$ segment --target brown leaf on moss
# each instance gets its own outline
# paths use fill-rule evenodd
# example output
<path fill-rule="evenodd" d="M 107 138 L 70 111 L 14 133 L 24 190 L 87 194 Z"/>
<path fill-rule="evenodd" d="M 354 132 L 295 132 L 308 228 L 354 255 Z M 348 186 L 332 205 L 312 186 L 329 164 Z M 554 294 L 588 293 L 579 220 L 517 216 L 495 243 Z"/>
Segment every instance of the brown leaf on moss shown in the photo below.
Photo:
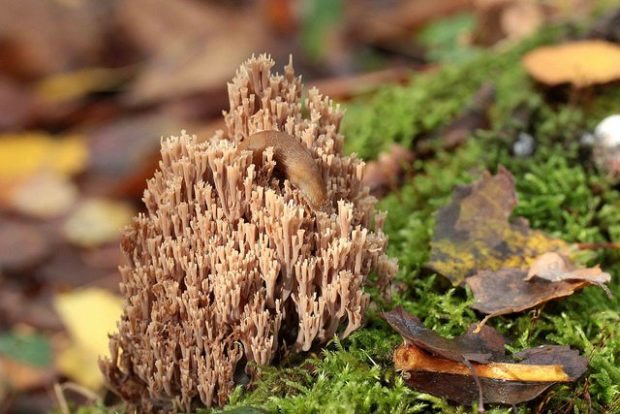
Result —
<path fill-rule="evenodd" d="M 596 84 L 606 83 L 620 79 L 620 46 L 609 42 L 598 40 L 570 42 L 559 45 L 537 48 L 523 57 L 523 64 L 527 72 L 538 81 L 551 86 L 569 82 L 576 87 L 584 87 Z"/>
<path fill-rule="evenodd" d="M 591 284 L 585 281 L 571 281 L 551 282 L 539 279 L 526 280 L 527 271 L 514 268 L 506 268 L 496 271 L 484 270 L 479 272 L 474 276 L 467 278 L 466 282 L 472 290 L 475 300 L 472 306 L 473 308 L 491 316 L 495 316 L 523 311 L 555 299 L 571 295 L 577 290 Z"/>
<path fill-rule="evenodd" d="M 504 355 L 504 348 L 505 342 L 504 338 L 491 328 L 484 326 L 478 334 L 473 332 L 474 325 L 466 334 L 453 339 L 449 339 L 442 337 L 435 332 L 425 327 L 417 317 L 408 313 L 403 308 L 399 307 L 391 311 L 383 313 L 384 319 L 406 340 L 431 353 L 453 361 L 464 361 L 487 362 L 493 357 L 498 357 Z"/>
<path fill-rule="evenodd" d="M 389 151 L 379 154 L 378 159 L 367 163 L 364 171 L 363 182 L 370 190 L 371 194 L 377 197 L 381 197 L 386 195 L 392 190 L 396 190 L 404 180 L 407 171 L 411 169 L 411 164 L 415 158 L 415 154 L 407 148 L 397 144 L 392 144 Z"/>
<path fill-rule="evenodd" d="M 431 242 L 432 252 L 428 266 L 451 280 L 454 285 L 459 285 L 468 277 L 480 269 L 498 270 L 504 268 L 528 269 L 532 259 L 543 253 L 551 251 L 568 251 L 569 245 L 561 240 L 554 239 L 542 232 L 530 229 L 526 220 L 520 218 L 511 223 L 509 219 L 517 201 L 513 177 L 509 171 L 500 166 L 498 173 L 494 176 L 486 171 L 481 179 L 471 185 L 455 187 L 451 203 L 439 210 L 434 234 Z"/>
<path fill-rule="evenodd" d="M 395 350 L 393 358 L 396 370 L 405 372 L 404 377 L 409 386 L 417 390 L 453 400 L 461 404 L 470 404 L 477 399 L 481 404 L 489 403 L 515 404 L 535 398 L 556 382 L 571 382 L 580 377 L 587 369 L 587 360 L 579 355 L 579 352 L 566 346 L 545 346 L 529 349 L 515 355 L 517 362 L 508 360 L 504 354 L 504 340 L 498 332 L 491 328 L 485 326 L 477 333 L 471 329 L 465 334 L 453 339 L 444 338 L 424 327 L 418 318 L 406 312 L 401 308 L 382 314 L 389 324 L 404 337 L 406 343 Z"/>
<path fill-rule="evenodd" d="M 406 344 L 396 349 L 394 356 L 395 369 L 406 372 L 404 376 L 408 385 L 417 390 L 445 398 L 464 405 L 470 405 L 480 397 L 475 375 L 480 383 L 484 403 L 516 404 L 530 400 L 538 396 L 555 383 L 574 381 L 584 373 L 587 367 L 587 360 L 568 347 L 554 346 L 546 346 L 527 350 L 516 356 L 524 358 L 520 363 L 502 362 L 491 362 L 487 364 L 472 363 L 470 367 L 465 364 L 434 356 L 411 344 Z"/>
<path fill-rule="evenodd" d="M 574 264 L 565 256 L 555 252 L 548 252 L 538 257 L 532 264 L 527 275 L 526 280 L 530 280 L 535 277 L 554 282 L 569 280 L 572 281 L 586 281 L 598 285 L 602 287 L 612 279 L 610 274 L 602 271 L 598 265 L 592 268 L 576 268 Z"/>
<path fill-rule="evenodd" d="M 51 246 L 49 240 L 37 226 L 30 224 L 15 221 L 1 220 L 0 225 L 0 273 L 19 274 L 35 268 L 48 258 L 51 252 Z"/>

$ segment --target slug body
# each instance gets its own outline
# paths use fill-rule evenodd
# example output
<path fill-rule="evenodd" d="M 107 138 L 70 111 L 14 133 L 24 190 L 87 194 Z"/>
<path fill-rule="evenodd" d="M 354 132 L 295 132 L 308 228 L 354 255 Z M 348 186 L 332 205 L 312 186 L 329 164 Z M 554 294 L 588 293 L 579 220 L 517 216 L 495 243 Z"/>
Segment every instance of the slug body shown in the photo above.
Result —
<path fill-rule="evenodd" d="M 262 152 L 269 147 L 273 147 L 274 157 L 278 168 L 292 184 L 301 191 L 311 207 L 315 210 L 320 210 L 324 205 L 327 199 L 326 185 L 320 170 L 310 151 L 294 137 L 286 133 L 278 131 L 261 131 L 250 136 L 238 145 L 238 151 L 253 151 L 253 163 L 258 164 L 262 158 Z"/>

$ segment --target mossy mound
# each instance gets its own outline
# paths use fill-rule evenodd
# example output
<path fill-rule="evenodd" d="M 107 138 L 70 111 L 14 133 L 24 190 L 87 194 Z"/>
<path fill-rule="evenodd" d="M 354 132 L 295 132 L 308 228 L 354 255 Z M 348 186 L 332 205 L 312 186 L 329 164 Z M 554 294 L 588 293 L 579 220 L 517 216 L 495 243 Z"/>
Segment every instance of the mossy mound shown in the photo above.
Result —
<path fill-rule="evenodd" d="M 468 307 L 471 293 L 462 288 L 452 288 L 444 279 L 425 270 L 436 210 L 447 201 L 455 185 L 471 181 L 483 168 L 495 171 L 501 163 L 515 175 L 520 200 L 515 215 L 527 217 L 532 226 L 570 242 L 620 242 L 620 193 L 589 161 L 579 143 L 581 136 L 605 116 L 620 109 L 620 85 L 611 85 L 581 96 L 572 103 L 563 98 L 551 103 L 529 79 L 521 67 L 520 57 L 534 46 L 556 42 L 575 28 L 556 27 L 501 53 L 485 53 L 465 63 L 415 77 L 410 86 L 386 88 L 372 98 L 355 101 L 349 105 L 344 127 L 350 150 L 370 158 L 392 142 L 410 145 L 422 136 L 431 134 L 454 119 L 483 83 L 490 79 L 497 89 L 497 99 L 492 111 L 492 128 L 472 135 L 466 144 L 451 153 L 439 151 L 433 158 L 414 162 L 414 178 L 399 191 L 384 199 L 380 205 L 389 212 L 386 230 L 390 238 L 389 254 L 399 259 L 398 291 L 390 304 L 379 303 L 369 312 L 367 325 L 342 343 L 335 342 L 319 355 L 267 369 L 251 391 L 236 390 L 226 411 L 243 412 L 249 406 L 280 413 L 384 413 L 471 412 L 471 408 L 453 406 L 440 399 L 410 390 L 392 369 L 391 351 L 402 340 L 377 315 L 380 310 L 398 305 L 419 316 L 428 327 L 448 336 L 458 335 L 481 317 Z M 609 299 L 601 289 L 589 288 L 569 298 L 547 304 L 544 309 L 492 320 L 490 324 L 512 340 L 511 352 L 545 343 L 570 345 L 582 351 L 589 358 L 590 370 L 577 384 L 555 386 L 541 398 L 517 408 L 517 412 L 589 412 L 620 412 L 620 251 L 600 250 L 584 255 L 584 263 L 599 263 L 615 277 L 609 287 L 615 295 Z M 511 147 L 519 130 L 524 129 L 536 138 L 536 150 L 531 156 L 519 158 L 511 155 Z M 518 108 L 530 113 L 528 125 L 521 125 L 513 115 Z M 511 412 L 508 408 L 491 407 L 488 412 L 496 413 Z"/>

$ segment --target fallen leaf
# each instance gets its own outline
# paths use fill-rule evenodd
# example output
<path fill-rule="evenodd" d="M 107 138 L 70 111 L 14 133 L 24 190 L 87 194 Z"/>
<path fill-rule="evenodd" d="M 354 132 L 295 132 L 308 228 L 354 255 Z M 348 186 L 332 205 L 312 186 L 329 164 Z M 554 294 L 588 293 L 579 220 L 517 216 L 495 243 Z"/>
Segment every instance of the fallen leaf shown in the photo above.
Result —
<path fill-rule="evenodd" d="M 598 40 L 570 42 L 554 46 L 540 47 L 525 55 L 523 59 L 523 64 L 528 73 L 539 82 L 552 86 L 564 83 L 570 83 L 576 87 L 585 87 L 595 84 L 606 83 L 620 79 L 620 46 L 609 42 Z"/>
<path fill-rule="evenodd" d="M 428 266 L 449 279 L 455 285 L 461 284 L 466 278 L 480 269 L 498 270 L 502 268 L 513 268 L 527 270 L 535 257 L 549 251 L 569 251 L 569 245 L 563 241 L 554 239 L 542 232 L 530 229 L 526 220 L 518 219 L 511 223 L 509 219 L 517 203 L 513 176 L 501 165 L 495 177 L 486 171 L 481 179 L 470 185 L 455 187 L 452 201 L 438 212 L 435 230 L 431 244 L 431 257 Z"/>
<path fill-rule="evenodd" d="M 0 355 L 15 361 L 23 362 L 33 366 L 44 367 L 50 365 L 52 361 L 52 350 L 49 342 L 44 336 L 33 334 L 28 335 L 16 333 L 5 333 L 0 335 Z"/>
<path fill-rule="evenodd" d="M 118 86 L 120 82 L 124 77 L 123 73 L 119 70 L 103 68 L 86 68 L 70 72 L 63 72 L 50 75 L 42 80 L 36 85 L 35 90 L 36 95 L 46 102 L 53 103 L 59 103 L 82 98 L 91 93 L 96 92 L 106 91 Z"/>
<path fill-rule="evenodd" d="M 380 154 L 377 160 L 371 161 L 366 164 L 363 177 L 363 184 L 369 187 L 371 193 L 375 196 L 382 196 L 395 189 L 403 179 L 404 173 L 410 166 L 414 158 L 414 154 L 406 148 L 397 144 L 392 144 L 389 152 L 385 152 Z"/>
<path fill-rule="evenodd" d="M 467 333 L 454 339 L 444 338 L 423 326 L 417 317 L 404 312 L 400 307 L 393 311 L 385 313 L 386 320 L 402 335 L 406 343 L 395 350 L 393 358 L 396 370 L 402 371 L 407 384 L 417 390 L 452 400 L 465 405 L 471 404 L 476 401 L 483 403 L 515 404 L 533 399 L 557 382 L 572 382 L 579 378 L 587 368 L 587 360 L 579 355 L 579 352 L 566 346 L 544 346 L 525 350 L 515 355 L 517 362 L 507 360 L 503 352 L 504 340 L 495 330 L 485 326 L 477 335 L 470 329 Z M 489 351 L 488 356 L 478 362 L 467 357 L 470 346 L 464 343 L 463 338 L 469 338 L 465 343 L 478 342 L 473 349 Z"/>
<path fill-rule="evenodd" d="M 99 258 L 100 262 L 95 264 L 88 256 L 93 255 L 98 256 L 102 250 L 115 250 L 120 253 L 118 241 L 98 246 L 93 246 L 86 249 L 79 246 L 66 243 L 59 243 L 55 246 L 53 256 L 34 272 L 34 278 L 55 291 L 65 291 L 83 287 L 101 287 L 101 282 L 108 280 L 110 284 L 118 283 L 119 275 L 117 274 L 118 266 L 121 262 L 121 255 L 113 256 L 109 254 L 105 255 L 108 261 L 104 263 L 105 258 Z"/>
<path fill-rule="evenodd" d="M 542 4 L 534 1 L 510 0 L 475 0 L 474 3 L 477 24 L 472 37 L 475 43 L 487 46 L 491 46 L 501 40 L 506 39 L 514 41 L 521 39 L 535 32 L 540 26 L 544 24 L 546 19 L 545 8 Z"/>
<path fill-rule="evenodd" d="M 45 336 L 36 334 L 14 331 L 0 334 L 0 398 L 3 393 L 18 392 L 50 384 L 55 374 L 52 364 L 52 346 Z"/>
<path fill-rule="evenodd" d="M 471 0 L 455 0 L 437 1 L 433 0 L 403 1 L 397 1 L 389 8 L 384 4 L 370 0 L 352 3 L 347 9 L 347 21 L 351 23 L 349 30 L 352 35 L 369 43 L 379 43 L 405 37 L 425 24 L 438 18 L 469 9 L 471 5 Z"/>
<path fill-rule="evenodd" d="M 0 131 L 16 130 L 22 128 L 30 122 L 34 112 L 35 103 L 33 98 L 23 86 L 17 84 L 11 79 L 0 76 Z"/>
<path fill-rule="evenodd" d="M 13 184 L 17 181 L 27 178 L 38 172 L 48 170 L 63 175 L 70 175 L 82 171 L 86 164 L 88 155 L 84 140 L 79 136 L 53 137 L 43 133 L 31 132 L 20 134 L 0 134 L 0 184 Z"/>
<path fill-rule="evenodd" d="M 479 333 L 474 333 L 475 324 L 466 334 L 453 339 L 449 339 L 442 337 L 435 332 L 425 327 L 417 317 L 408 313 L 403 308 L 399 307 L 389 312 L 384 312 L 382 316 L 404 339 L 427 351 L 453 361 L 464 361 L 487 362 L 493 357 L 498 357 L 504 354 L 505 340 L 495 331 L 491 328 L 484 326 Z"/>
<path fill-rule="evenodd" d="M 527 275 L 526 280 L 531 280 L 533 276 L 553 282 L 568 280 L 575 281 L 585 281 L 602 286 L 611 280 L 611 275 L 602 271 L 598 265 L 592 268 L 576 268 L 572 262 L 565 256 L 555 252 L 548 252 L 538 257 L 532 264 Z"/>
<path fill-rule="evenodd" d="M 75 184 L 65 177 L 59 174 L 51 172 L 37 173 L 16 185 L 12 190 L 8 196 L 8 203 L 13 210 L 24 215 L 36 218 L 44 219 L 48 219 L 61 216 L 68 212 L 75 203 L 78 196 L 78 190 Z"/>
<path fill-rule="evenodd" d="M 551 282 L 541 279 L 526 280 L 527 271 L 513 268 L 507 268 L 496 271 L 485 270 L 479 272 L 474 276 L 466 278 L 466 283 L 472 290 L 475 300 L 471 307 L 488 315 L 485 321 L 492 317 L 526 310 L 555 299 L 571 295 L 577 290 L 591 284 L 585 281 L 573 281 Z"/>
<path fill-rule="evenodd" d="M 90 288 L 59 295 L 55 298 L 54 304 L 70 335 L 73 344 L 59 355 L 56 363 L 59 370 L 82 385 L 94 389 L 101 387 L 104 382 L 98 366 L 99 356 L 108 356 L 108 334 L 116 330 L 116 323 L 120 318 L 122 311 L 122 303 L 121 299 L 101 289 Z"/>
<path fill-rule="evenodd" d="M 62 1 L 32 0 L 2 0 L 0 4 L 0 40 L 0 71 L 21 78 L 34 78 L 95 62 L 102 50 L 104 32 L 109 29 L 110 15 L 115 3 L 96 0 Z"/>
<path fill-rule="evenodd" d="M 146 179 L 151 177 L 156 169 L 160 158 L 160 149 L 161 137 L 178 133 L 181 128 L 180 121 L 175 117 L 158 111 L 140 115 L 120 118 L 87 132 L 89 149 L 89 168 L 85 176 L 85 189 L 91 195 L 106 195 L 136 197 L 140 197 L 145 188 Z"/>
<path fill-rule="evenodd" d="M 357 73 L 344 76 L 329 77 L 324 79 L 313 80 L 309 81 L 309 87 L 315 87 L 320 90 L 323 95 L 328 96 L 340 102 L 348 100 L 358 95 L 366 94 L 377 90 L 389 84 L 407 84 L 411 79 L 413 67 L 397 66 L 372 72 Z"/>
<path fill-rule="evenodd" d="M 63 328 L 62 324 L 56 312 L 52 310 L 51 298 L 47 295 L 41 294 L 35 296 L 25 294 L 13 286 L 8 286 L 5 284 L 0 285 L 0 323 L 4 326 L 13 326 L 19 324 L 28 326 L 41 331 L 52 332 L 60 332 Z M 28 306 L 23 306 L 24 303 L 28 303 Z"/>
<path fill-rule="evenodd" d="M 0 223 L 0 273 L 6 272 L 16 274 L 21 273 L 36 267 L 49 256 L 51 248 L 49 241 L 37 226 L 29 224 L 12 221 L 2 220 Z"/>
<path fill-rule="evenodd" d="M 91 247 L 99 245 L 119 239 L 122 230 L 124 226 L 129 225 L 134 214 L 134 209 L 126 203 L 109 199 L 95 198 L 82 202 L 72 214 L 66 220 L 62 228 L 64 236 L 71 242 L 82 247 Z"/>
<path fill-rule="evenodd" d="M 54 370 L 47 367 L 34 366 L 23 362 L 10 359 L 0 355 L 0 397 L 2 392 L 21 391 L 39 387 L 50 384 L 56 376 Z"/>
<path fill-rule="evenodd" d="M 416 390 L 449 399 L 463 405 L 470 405 L 479 399 L 479 392 L 473 372 L 478 376 L 484 403 L 493 403 L 513 405 L 534 399 L 557 382 L 572 382 L 584 373 L 587 365 L 585 358 L 579 356 L 577 351 L 571 350 L 566 347 L 569 352 L 553 349 L 559 347 L 547 347 L 554 362 L 550 363 L 539 362 L 535 359 L 525 359 L 518 364 L 505 362 L 484 364 L 472 363 L 470 368 L 465 364 L 432 356 L 413 345 L 409 344 L 397 348 L 394 354 L 395 369 L 405 371 L 404 378 L 408 385 Z"/>
<path fill-rule="evenodd" d="M 180 0 L 173 3 L 165 0 L 136 0 L 123 3 L 119 6 L 119 19 L 121 27 L 136 44 L 148 52 L 149 59 L 128 92 L 127 101 L 133 105 L 146 105 L 197 93 L 217 91 L 218 95 L 226 94 L 222 87 L 234 72 L 239 61 L 246 59 L 254 52 L 270 47 L 269 34 L 264 24 L 256 15 L 261 13 L 257 6 L 250 3 L 244 7 L 228 7 L 211 2 L 198 2 L 187 0 Z M 225 108 L 217 107 L 218 112 Z"/>

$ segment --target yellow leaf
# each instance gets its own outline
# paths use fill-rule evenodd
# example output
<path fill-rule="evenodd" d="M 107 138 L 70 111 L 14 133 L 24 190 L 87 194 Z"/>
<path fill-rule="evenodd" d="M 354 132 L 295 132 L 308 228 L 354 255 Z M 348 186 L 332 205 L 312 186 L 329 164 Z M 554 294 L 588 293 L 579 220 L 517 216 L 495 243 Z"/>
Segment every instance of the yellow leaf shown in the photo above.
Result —
<path fill-rule="evenodd" d="M 527 270 L 534 259 L 539 255 L 549 251 L 569 252 L 570 248 L 569 244 L 561 240 L 553 238 L 542 232 L 531 229 L 523 219 L 509 220 L 517 203 L 517 199 L 513 176 L 501 166 L 497 175 L 493 176 L 486 172 L 481 179 L 471 185 L 459 187 L 455 190 L 452 201 L 438 212 L 436 228 L 431 243 L 431 256 L 428 266 L 451 280 L 454 285 L 459 285 L 469 276 L 483 269 L 496 271 L 502 268 L 513 268 Z"/>
<path fill-rule="evenodd" d="M 70 175 L 81 171 L 85 167 L 88 157 L 88 150 L 84 139 L 80 136 L 71 136 L 55 139 L 45 133 L 32 132 L 21 134 L 0 134 L 0 182 L 10 183 L 27 178 L 38 172 L 48 170 L 63 175 Z"/>
<path fill-rule="evenodd" d="M 83 247 L 91 247 L 116 240 L 120 237 L 123 227 L 130 224 L 135 211 L 129 204 L 117 201 L 100 198 L 95 198 L 83 202 L 64 223 L 63 230 L 65 237 L 73 243 Z"/>
<path fill-rule="evenodd" d="M 68 212 L 74 205 L 78 197 L 78 189 L 76 185 L 66 177 L 56 173 L 48 172 L 37 173 L 16 185 L 8 196 L 8 203 L 14 210 L 24 215 L 36 218 L 47 219 L 61 216 Z"/>
<path fill-rule="evenodd" d="M 72 341 L 71 346 L 63 351 L 56 361 L 59 371 L 81 384 L 90 388 L 97 388 L 103 385 L 104 380 L 99 370 L 98 361 L 99 357 L 109 355 L 108 346 L 108 334 L 116 330 L 116 323 L 120 318 L 122 310 L 122 300 L 116 296 L 104 290 L 96 288 L 91 288 L 58 295 L 54 301 L 54 305 L 65 325 Z"/>
<path fill-rule="evenodd" d="M 99 68 L 88 68 L 70 72 L 65 72 L 51 75 L 41 81 L 36 88 L 36 93 L 45 100 L 51 102 L 61 102 L 79 98 L 93 92 L 106 90 L 118 84 L 121 77 L 118 70 Z"/>

